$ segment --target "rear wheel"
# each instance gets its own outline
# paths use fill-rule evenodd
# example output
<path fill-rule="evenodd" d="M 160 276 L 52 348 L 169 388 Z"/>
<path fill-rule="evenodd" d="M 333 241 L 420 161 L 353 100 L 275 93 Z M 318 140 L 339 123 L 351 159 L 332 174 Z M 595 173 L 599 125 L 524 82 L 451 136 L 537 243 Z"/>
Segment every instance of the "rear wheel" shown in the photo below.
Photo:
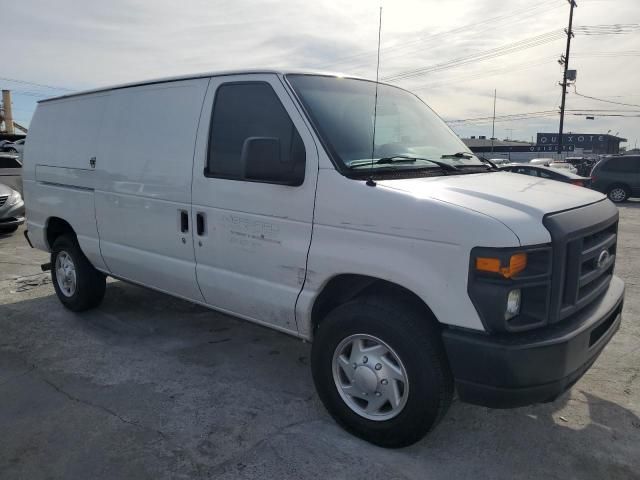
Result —
<path fill-rule="evenodd" d="M 622 185 L 615 185 L 609 188 L 608 195 L 609 199 L 616 203 L 624 202 L 629 198 L 630 194 L 629 190 L 626 186 Z"/>
<path fill-rule="evenodd" d="M 62 304 L 70 310 L 78 312 L 93 308 L 100 304 L 104 296 L 106 287 L 106 277 L 94 268 L 82 252 L 75 238 L 68 235 L 63 235 L 54 242 L 51 254 L 51 267 L 52 281 L 57 295 Z"/>
<path fill-rule="evenodd" d="M 386 447 L 397 448 L 415 443 L 437 424 L 449 407 L 453 392 L 453 383 L 437 324 L 421 312 L 393 299 L 365 297 L 337 307 L 319 325 L 312 347 L 312 372 L 317 391 L 326 408 L 338 423 L 352 433 L 372 443 Z"/>

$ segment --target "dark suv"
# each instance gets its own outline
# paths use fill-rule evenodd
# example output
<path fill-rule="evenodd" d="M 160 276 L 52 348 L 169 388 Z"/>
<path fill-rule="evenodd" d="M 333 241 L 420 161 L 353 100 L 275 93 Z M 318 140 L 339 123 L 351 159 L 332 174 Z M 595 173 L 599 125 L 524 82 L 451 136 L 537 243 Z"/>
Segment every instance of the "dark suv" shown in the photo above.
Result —
<path fill-rule="evenodd" d="M 631 197 L 640 197 L 640 156 L 623 156 L 618 155 L 606 157 L 596 164 L 591 173 L 592 182 L 591 184 L 592 188 L 601 192 L 606 193 L 611 200 L 616 203 L 625 201 Z"/>

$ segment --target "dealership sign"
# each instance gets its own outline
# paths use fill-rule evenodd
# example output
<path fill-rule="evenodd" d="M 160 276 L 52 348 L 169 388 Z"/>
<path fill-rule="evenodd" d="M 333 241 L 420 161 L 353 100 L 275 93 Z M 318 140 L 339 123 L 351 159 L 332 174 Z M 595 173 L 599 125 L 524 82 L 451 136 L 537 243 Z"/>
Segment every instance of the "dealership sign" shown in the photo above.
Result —
<path fill-rule="evenodd" d="M 567 134 L 563 134 L 563 143 L 574 144 L 583 144 L 585 143 L 592 144 L 595 142 L 603 143 L 605 140 L 605 135 L 585 135 Z M 538 144 L 558 144 L 558 135 L 539 134 L 538 139 Z"/>
<path fill-rule="evenodd" d="M 539 146 L 556 146 L 560 143 L 563 145 L 569 145 L 587 150 L 601 150 L 606 149 L 608 143 L 615 138 L 609 135 L 587 134 L 580 134 L 568 133 L 562 135 L 562 142 L 558 141 L 560 136 L 556 133 L 538 133 L 536 145 Z M 550 150 L 544 150 L 547 151 L 551 151 L 555 149 L 551 148 Z"/>
<path fill-rule="evenodd" d="M 528 150 L 532 152 L 558 152 L 558 145 L 556 144 L 554 145 L 535 145 L 528 147 Z M 572 145 L 562 144 L 562 151 L 568 151 L 573 152 L 576 146 Z M 557 141 L 557 136 L 556 139 Z"/>
<path fill-rule="evenodd" d="M 497 145 L 493 147 L 491 145 L 471 147 L 471 150 L 476 153 L 518 153 L 541 152 L 557 152 L 558 146 L 556 145 L 530 145 L 511 145 L 505 146 L 501 145 Z M 574 145 L 562 145 L 562 151 L 567 152 L 574 152 Z"/>

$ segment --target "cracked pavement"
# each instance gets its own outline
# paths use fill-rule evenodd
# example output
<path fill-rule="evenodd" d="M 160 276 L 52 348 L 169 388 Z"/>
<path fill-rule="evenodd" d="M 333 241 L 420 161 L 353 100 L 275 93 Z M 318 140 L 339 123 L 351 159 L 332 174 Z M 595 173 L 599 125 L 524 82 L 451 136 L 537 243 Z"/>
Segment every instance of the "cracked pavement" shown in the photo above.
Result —
<path fill-rule="evenodd" d="M 622 328 L 586 376 L 554 403 L 511 410 L 490 410 L 455 402 L 443 422 L 424 441 L 403 450 L 385 450 L 368 444 L 345 433 L 327 416 L 314 391 L 308 364 L 309 345 L 285 335 L 151 291 L 117 281 L 110 281 L 102 307 L 79 315 L 65 310 L 57 301 L 47 275 L 38 266 L 49 259 L 46 253 L 29 249 L 20 232 L 0 238 L 0 479 L 220 478 L 225 479 L 303 478 L 334 479 L 418 479 L 483 478 L 640 479 L 640 242 L 640 201 L 622 205 L 617 273 L 628 283 Z"/>

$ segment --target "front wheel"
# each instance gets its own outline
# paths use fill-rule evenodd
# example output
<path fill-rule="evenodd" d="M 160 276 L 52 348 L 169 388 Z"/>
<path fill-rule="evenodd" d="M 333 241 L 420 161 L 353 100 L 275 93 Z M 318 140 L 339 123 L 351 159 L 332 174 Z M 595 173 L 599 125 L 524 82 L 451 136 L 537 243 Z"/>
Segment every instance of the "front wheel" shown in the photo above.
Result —
<path fill-rule="evenodd" d="M 326 408 L 336 421 L 353 434 L 380 446 L 395 448 L 415 443 L 437 424 L 449 407 L 453 392 L 453 382 L 437 325 L 433 319 L 425 316 L 422 312 L 406 306 L 405 302 L 395 302 L 391 299 L 368 297 L 350 302 L 336 308 L 320 323 L 312 347 L 312 372 L 317 391 Z"/>
<path fill-rule="evenodd" d="M 609 190 L 608 195 L 609 199 L 616 203 L 620 203 L 625 201 L 629 198 L 630 194 L 628 190 L 625 186 L 621 185 L 613 185 Z"/>
<path fill-rule="evenodd" d="M 52 247 L 51 258 L 51 267 L 52 281 L 57 295 L 62 304 L 71 311 L 79 312 L 98 306 L 104 297 L 106 286 L 106 277 L 93 267 L 81 250 L 75 238 L 65 235 L 57 238 Z"/>

